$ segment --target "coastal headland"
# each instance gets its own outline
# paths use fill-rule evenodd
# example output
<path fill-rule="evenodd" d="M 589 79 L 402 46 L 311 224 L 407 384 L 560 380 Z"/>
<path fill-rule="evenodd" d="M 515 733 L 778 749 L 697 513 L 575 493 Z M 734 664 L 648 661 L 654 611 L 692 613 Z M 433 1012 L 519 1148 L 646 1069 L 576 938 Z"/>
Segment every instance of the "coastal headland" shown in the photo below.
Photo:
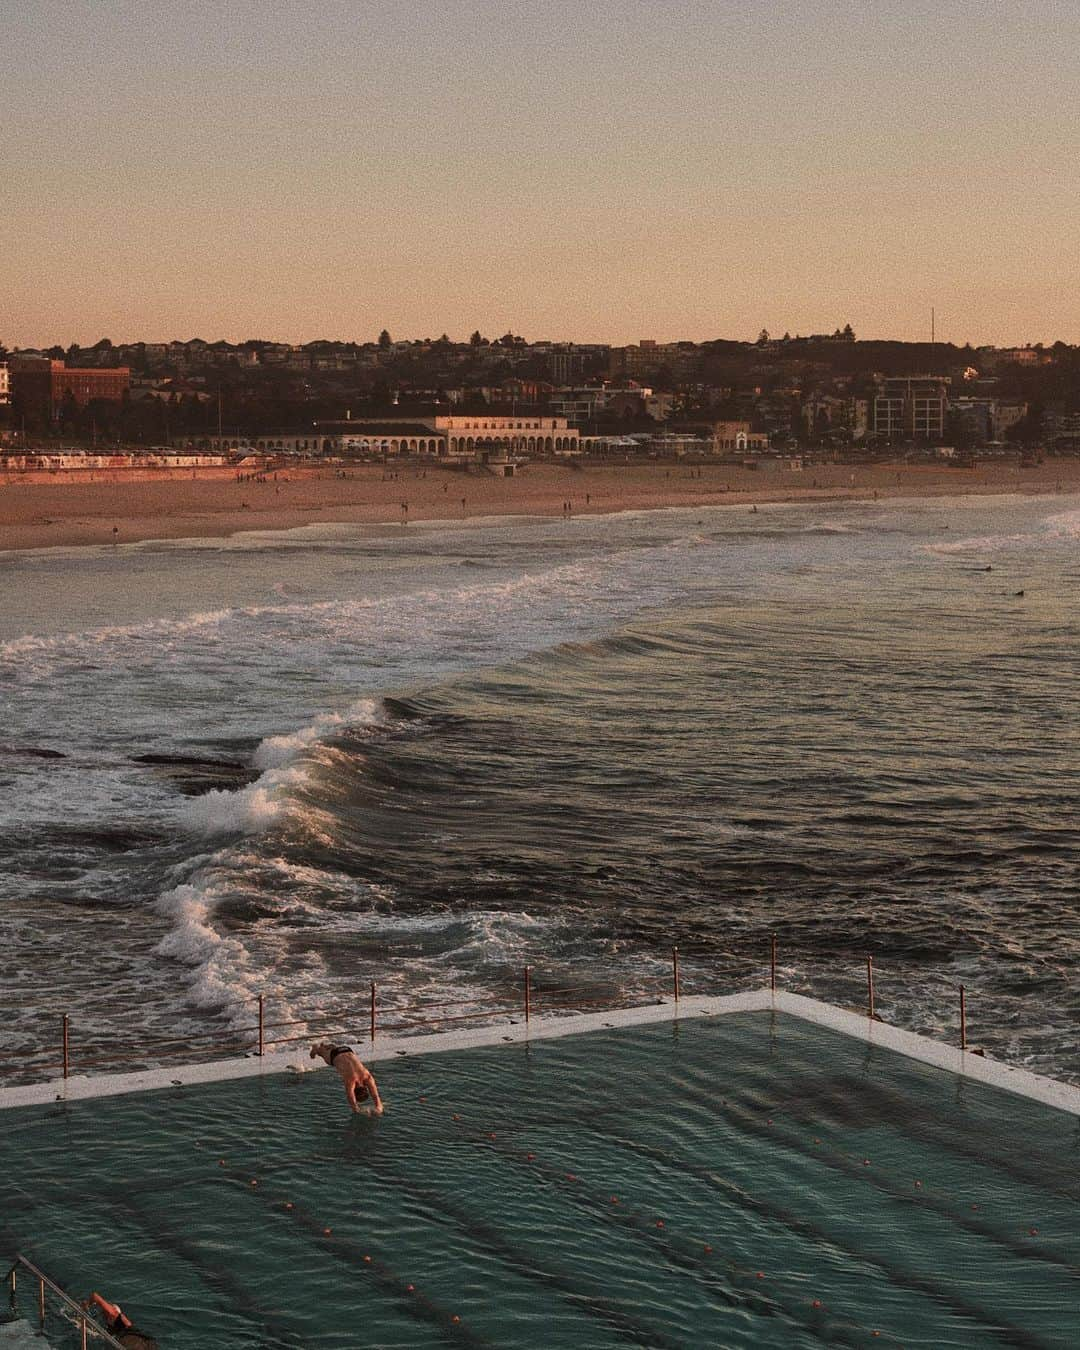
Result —
<path fill-rule="evenodd" d="M 222 537 L 243 531 L 284 530 L 310 524 L 341 523 L 402 526 L 422 520 L 460 520 L 496 516 L 570 516 L 650 509 L 983 494 L 1050 494 L 1080 491 L 1080 459 L 1052 459 L 1028 467 L 990 461 L 965 468 L 912 464 L 810 465 L 801 470 L 759 469 L 719 464 L 656 463 L 612 465 L 526 464 L 510 479 L 488 472 L 399 465 L 280 465 L 258 475 L 232 468 L 128 476 L 123 470 L 40 474 L 0 474 L 0 550 L 138 542 L 147 539 Z"/>

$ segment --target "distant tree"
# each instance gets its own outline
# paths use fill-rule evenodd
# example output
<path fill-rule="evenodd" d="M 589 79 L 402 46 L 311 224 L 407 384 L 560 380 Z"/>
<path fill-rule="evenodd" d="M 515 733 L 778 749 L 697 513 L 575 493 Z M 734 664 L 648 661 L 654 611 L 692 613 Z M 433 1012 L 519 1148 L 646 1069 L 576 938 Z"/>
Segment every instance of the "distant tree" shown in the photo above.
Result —
<path fill-rule="evenodd" d="M 769 333 L 767 329 L 763 328 L 760 332 L 757 339 L 757 345 L 763 346 L 769 342 Z"/>
<path fill-rule="evenodd" d="M 478 329 L 471 334 L 469 341 L 470 345 L 474 347 L 478 347 L 485 344 L 485 340 Z"/>
<path fill-rule="evenodd" d="M 382 349 L 388 349 L 392 344 L 391 334 L 385 329 L 380 332 L 378 339 L 378 346 Z"/>
<path fill-rule="evenodd" d="M 842 338 L 847 341 L 855 341 L 855 333 L 850 323 L 846 323 L 841 334 Z"/>

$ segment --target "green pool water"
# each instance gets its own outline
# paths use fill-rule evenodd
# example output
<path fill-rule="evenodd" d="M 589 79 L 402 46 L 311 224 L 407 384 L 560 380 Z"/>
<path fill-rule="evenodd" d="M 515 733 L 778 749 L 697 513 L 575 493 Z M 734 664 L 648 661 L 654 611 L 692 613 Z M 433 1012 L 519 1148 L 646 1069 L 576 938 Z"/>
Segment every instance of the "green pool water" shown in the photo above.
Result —
<path fill-rule="evenodd" d="M 376 1065 L 388 1112 L 377 1121 L 349 1117 L 337 1077 L 328 1072 L 251 1079 L 0 1113 L 0 1257 L 22 1251 L 80 1297 L 93 1287 L 114 1298 L 167 1349 L 254 1347 L 771 1347 L 867 1345 L 1075 1347 L 1080 1341 L 1080 1137 L 1075 1117 L 953 1076 L 786 1015 L 755 1012 L 393 1060 Z"/>

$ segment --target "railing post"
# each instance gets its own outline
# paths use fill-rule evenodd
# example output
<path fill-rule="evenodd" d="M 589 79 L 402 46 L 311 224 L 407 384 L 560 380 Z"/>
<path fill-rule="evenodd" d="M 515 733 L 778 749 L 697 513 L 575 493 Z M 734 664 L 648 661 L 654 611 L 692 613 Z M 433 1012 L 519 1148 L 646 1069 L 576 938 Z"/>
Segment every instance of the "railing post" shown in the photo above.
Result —
<path fill-rule="evenodd" d="M 770 951 L 770 980 L 771 990 L 775 993 L 777 985 L 777 945 L 778 947 L 777 935 L 774 933 L 771 938 Z"/>
<path fill-rule="evenodd" d="M 680 976 L 678 947 L 673 945 L 672 950 L 673 980 L 674 999 L 677 1004 L 680 999 Z"/>
<path fill-rule="evenodd" d="M 69 1075 L 69 1016 L 65 1013 L 62 1017 L 62 1045 L 63 1067 L 63 1077 L 66 1081 Z"/>
<path fill-rule="evenodd" d="M 44 1279 L 39 1279 L 39 1296 L 38 1300 L 39 1304 L 39 1317 L 40 1325 L 43 1331 L 45 1325 L 46 1317 L 45 1294 L 45 1286 Z"/>
<path fill-rule="evenodd" d="M 264 1019 L 264 996 L 261 992 L 258 996 L 258 1053 L 260 1057 L 264 1055 L 264 1030 L 265 1026 Z"/>
<path fill-rule="evenodd" d="M 960 1003 L 960 1038 L 962 1051 L 966 1051 L 967 1047 L 966 1018 L 966 1006 L 965 987 L 962 983 L 959 987 Z"/>
<path fill-rule="evenodd" d="M 527 965 L 524 969 L 524 1006 L 525 1022 L 527 1026 L 530 1023 L 531 1015 L 531 967 Z"/>
<path fill-rule="evenodd" d="M 85 1315 L 81 1319 L 81 1350 L 87 1350 L 87 1321 Z"/>
<path fill-rule="evenodd" d="M 13 1306 L 16 1294 L 17 1272 L 17 1266 L 13 1265 L 9 1273 L 10 1295 L 9 1295 Z"/>
<path fill-rule="evenodd" d="M 868 1007 L 868 1017 L 872 1020 L 875 1016 L 874 980 L 873 967 L 873 957 L 869 954 L 866 959 L 867 985 Z"/>
<path fill-rule="evenodd" d="M 372 981 L 370 985 L 370 1040 L 374 1043 L 376 1036 L 376 982 Z"/>

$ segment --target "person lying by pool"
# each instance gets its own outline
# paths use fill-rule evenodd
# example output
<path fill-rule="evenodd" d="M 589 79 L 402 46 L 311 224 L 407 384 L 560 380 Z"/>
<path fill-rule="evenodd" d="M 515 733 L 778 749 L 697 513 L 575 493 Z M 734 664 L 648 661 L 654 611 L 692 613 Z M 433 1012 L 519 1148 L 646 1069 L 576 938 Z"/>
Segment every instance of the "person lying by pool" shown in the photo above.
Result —
<path fill-rule="evenodd" d="M 102 1313 L 106 1330 L 122 1345 L 131 1350 L 158 1350 L 158 1342 L 146 1333 L 137 1328 L 123 1312 L 119 1305 L 111 1303 L 95 1290 L 80 1306 L 87 1310 L 93 1305 Z"/>
<path fill-rule="evenodd" d="M 372 1114 L 382 1114 L 384 1109 L 374 1077 L 364 1065 L 350 1046 L 324 1042 L 314 1044 L 309 1051 L 309 1058 L 320 1057 L 337 1071 L 344 1085 L 351 1109 L 355 1113 L 360 1113 L 359 1103 L 370 1096 Z"/>

